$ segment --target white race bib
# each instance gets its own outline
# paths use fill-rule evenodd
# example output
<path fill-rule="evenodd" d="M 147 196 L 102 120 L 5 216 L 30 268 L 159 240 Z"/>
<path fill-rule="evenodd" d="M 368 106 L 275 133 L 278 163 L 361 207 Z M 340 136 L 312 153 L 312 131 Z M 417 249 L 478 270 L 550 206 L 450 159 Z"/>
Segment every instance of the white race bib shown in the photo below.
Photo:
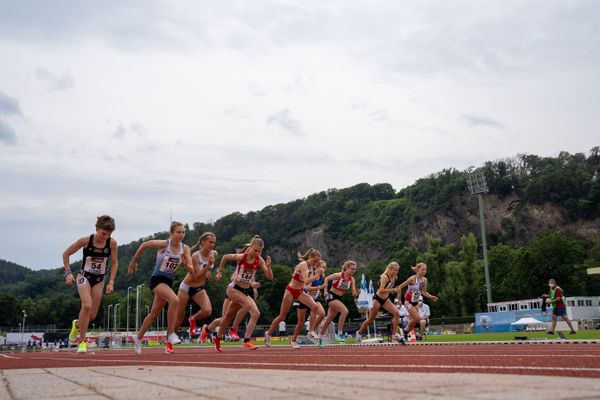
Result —
<path fill-rule="evenodd" d="M 181 261 L 179 257 L 169 257 L 165 256 L 162 263 L 160 267 L 160 271 L 167 274 L 173 274 L 178 267 L 180 265 Z"/>
<path fill-rule="evenodd" d="M 84 271 L 96 275 L 102 275 L 106 274 L 106 266 L 108 258 L 104 257 L 94 257 L 88 256 L 85 261 L 84 267 Z"/>

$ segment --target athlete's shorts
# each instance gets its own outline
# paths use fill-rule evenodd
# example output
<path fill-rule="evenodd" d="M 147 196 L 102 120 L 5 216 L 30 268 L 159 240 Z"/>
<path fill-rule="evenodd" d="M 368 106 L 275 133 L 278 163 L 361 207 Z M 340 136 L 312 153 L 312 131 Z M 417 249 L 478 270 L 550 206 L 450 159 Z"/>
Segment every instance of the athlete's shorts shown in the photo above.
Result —
<path fill-rule="evenodd" d="M 373 297 L 373 301 L 377 301 L 382 307 L 388 300 L 388 298 L 384 299 L 380 297 L 375 293 Z"/>
<path fill-rule="evenodd" d="M 326 300 L 326 301 L 328 305 L 331 301 L 338 300 L 342 301 L 342 296 L 335 294 L 337 293 L 330 292 L 329 293 Z"/>
<path fill-rule="evenodd" d="M 297 299 L 304 291 L 304 289 L 302 288 L 298 288 L 300 289 L 292 288 L 289 284 L 286 286 L 286 290 L 292 294 L 293 298 L 293 299 Z"/>
<path fill-rule="evenodd" d="M 89 273 L 89 272 L 81 270 L 78 275 L 77 282 L 77 286 L 88 284 L 90 285 L 90 288 L 92 288 L 97 284 L 103 282 L 104 280 L 105 275 L 103 274 L 97 274 L 99 275 Z"/>
<path fill-rule="evenodd" d="M 182 282 L 181 281 L 179 288 L 179 289 L 184 291 L 189 294 L 188 295 L 189 297 L 193 297 L 200 292 L 204 290 L 205 290 L 205 286 L 203 285 L 196 287 L 192 287 Z"/>
<path fill-rule="evenodd" d="M 561 317 L 565 315 L 565 313 L 566 309 L 564 307 L 558 308 L 559 307 L 554 307 L 552 312 L 554 316 L 561 316 Z"/>
<path fill-rule="evenodd" d="M 163 283 L 169 286 L 169 288 L 172 288 L 173 283 L 173 279 L 171 279 L 165 276 L 161 275 L 151 275 L 149 286 L 151 291 L 160 284 Z"/>
<path fill-rule="evenodd" d="M 242 287 L 237 284 L 235 284 L 232 288 L 237 290 L 248 296 L 252 297 L 253 291 L 253 290 L 251 287 L 245 288 Z"/>

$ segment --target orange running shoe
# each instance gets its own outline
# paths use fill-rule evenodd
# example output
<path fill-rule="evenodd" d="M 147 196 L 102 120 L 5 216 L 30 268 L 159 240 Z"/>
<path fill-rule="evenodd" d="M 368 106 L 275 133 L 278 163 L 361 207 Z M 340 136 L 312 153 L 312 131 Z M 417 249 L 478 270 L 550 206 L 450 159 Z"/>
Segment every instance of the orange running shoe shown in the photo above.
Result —
<path fill-rule="evenodd" d="M 229 329 L 227 333 L 230 337 L 232 341 L 239 341 L 240 339 L 239 335 L 238 334 L 237 329 Z"/>
<path fill-rule="evenodd" d="M 222 352 L 221 345 L 221 339 L 216 336 L 213 339 L 214 345 L 215 343 L 215 348 L 218 352 Z"/>
<path fill-rule="evenodd" d="M 192 317 L 190 316 L 188 320 L 190 325 L 189 330 L 189 332 L 191 336 L 195 336 L 197 335 L 197 331 L 196 320 Z"/>
<path fill-rule="evenodd" d="M 247 348 L 251 350 L 257 350 L 255 349 L 259 348 L 250 341 L 244 341 L 242 345 L 242 346 Z"/>
<path fill-rule="evenodd" d="M 208 334 L 209 334 L 206 323 L 202 327 L 201 333 L 200 336 L 200 340 L 202 343 L 206 343 L 207 342 Z"/>
<path fill-rule="evenodd" d="M 165 346 L 165 353 L 169 354 L 173 354 L 174 352 L 171 342 L 167 342 Z"/>

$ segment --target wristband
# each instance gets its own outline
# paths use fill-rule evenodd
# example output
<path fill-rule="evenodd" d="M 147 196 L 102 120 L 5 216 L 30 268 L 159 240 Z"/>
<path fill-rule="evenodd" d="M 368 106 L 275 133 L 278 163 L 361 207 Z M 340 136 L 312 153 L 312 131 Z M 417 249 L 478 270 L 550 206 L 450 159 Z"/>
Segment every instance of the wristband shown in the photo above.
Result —
<path fill-rule="evenodd" d="M 72 275 L 72 273 L 70 269 L 69 270 L 65 270 L 63 274 L 64 279 L 65 278 L 69 275 Z"/>

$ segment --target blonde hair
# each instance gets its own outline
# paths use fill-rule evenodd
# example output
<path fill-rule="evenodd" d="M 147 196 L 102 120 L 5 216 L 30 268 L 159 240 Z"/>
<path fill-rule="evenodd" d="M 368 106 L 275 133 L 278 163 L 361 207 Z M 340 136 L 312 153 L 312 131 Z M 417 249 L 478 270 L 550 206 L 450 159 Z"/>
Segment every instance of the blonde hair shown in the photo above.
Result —
<path fill-rule="evenodd" d="M 344 272 L 352 265 L 356 266 L 358 264 L 355 261 L 349 260 L 343 263 L 342 267 L 341 271 Z"/>
<path fill-rule="evenodd" d="M 303 254 L 299 252 L 297 254 L 298 259 L 301 261 L 306 261 L 310 258 L 312 258 L 316 256 L 321 257 L 321 253 L 317 250 L 313 248 L 311 248 L 307 250 L 305 254 Z"/>
<path fill-rule="evenodd" d="M 184 227 L 184 224 L 180 222 L 176 221 L 172 221 L 170 225 L 170 233 L 174 233 L 175 229 L 180 226 Z"/>
<path fill-rule="evenodd" d="M 414 266 L 411 267 L 412 270 L 416 272 L 420 269 L 420 267 L 424 266 L 427 267 L 427 264 L 423 262 L 419 262 L 421 263 L 418 263 Z"/>
<path fill-rule="evenodd" d="M 256 245 L 261 247 L 262 249 L 264 246 L 264 242 L 262 238 L 258 235 L 254 235 L 250 242 L 245 244 L 240 247 L 236 249 L 236 253 L 240 254 L 246 252 L 250 246 L 252 246 Z"/>
<path fill-rule="evenodd" d="M 400 268 L 400 265 L 396 262 L 390 262 L 386 267 L 384 274 L 388 274 L 393 267 L 394 269 L 394 267 L 398 269 Z"/>
<path fill-rule="evenodd" d="M 97 217 L 97 221 L 95 225 L 96 228 L 106 230 L 111 232 L 115 230 L 115 222 L 113 218 L 108 215 L 102 215 Z"/>
<path fill-rule="evenodd" d="M 192 246 L 190 250 L 193 250 L 198 247 L 201 247 L 202 242 L 208 237 L 211 236 L 215 237 L 216 240 L 216 236 L 214 233 L 210 232 L 205 232 L 200 235 L 200 236 L 197 243 L 196 244 Z"/>

